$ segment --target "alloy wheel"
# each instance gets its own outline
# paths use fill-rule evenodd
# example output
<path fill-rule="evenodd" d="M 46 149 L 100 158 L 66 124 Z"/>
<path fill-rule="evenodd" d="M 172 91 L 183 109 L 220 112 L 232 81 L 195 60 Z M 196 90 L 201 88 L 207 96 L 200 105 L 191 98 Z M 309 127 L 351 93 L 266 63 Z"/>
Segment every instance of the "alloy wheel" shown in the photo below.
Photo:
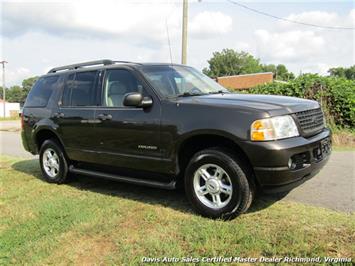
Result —
<path fill-rule="evenodd" d="M 226 206 L 230 201 L 232 197 L 233 192 L 233 188 L 231 180 L 229 176 L 225 170 L 221 167 L 215 164 L 204 164 L 197 169 L 194 174 L 193 181 L 194 190 L 197 197 L 201 203 L 210 208 L 215 209 L 220 209 Z"/>
<path fill-rule="evenodd" d="M 53 149 L 49 148 L 45 150 L 42 157 L 43 167 L 47 175 L 52 178 L 56 177 L 59 172 L 60 167 L 60 163 L 59 158 L 57 154 Z"/>

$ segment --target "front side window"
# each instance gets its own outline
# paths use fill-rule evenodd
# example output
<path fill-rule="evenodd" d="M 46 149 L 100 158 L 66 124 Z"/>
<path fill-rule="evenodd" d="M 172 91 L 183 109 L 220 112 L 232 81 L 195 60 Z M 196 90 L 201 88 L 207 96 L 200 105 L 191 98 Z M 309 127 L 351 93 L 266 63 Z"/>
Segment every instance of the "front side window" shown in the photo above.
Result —
<path fill-rule="evenodd" d="M 130 71 L 122 69 L 116 69 L 112 70 L 107 70 L 106 75 L 104 86 L 103 106 L 110 107 L 124 107 L 123 102 L 124 98 L 126 94 L 136 92 L 140 93 L 144 95 L 144 90 L 142 84 L 137 79 Z"/>
<path fill-rule="evenodd" d="M 229 91 L 205 75 L 193 68 L 189 67 L 181 66 L 164 65 L 162 66 L 146 66 L 142 67 L 142 71 L 144 75 L 151 83 L 162 95 L 167 97 L 186 96 L 200 95 L 218 93 L 226 93 Z"/>
<path fill-rule="evenodd" d="M 98 71 L 90 71 L 86 72 L 77 72 L 79 73 L 69 75 L 69 76 L 66 82 L 63 94 L 62 101 L 62 106 L 92 106 L 96 105 L 96 90 L 98 78 Z"/>
<path fill-rule="evenodd" d="M 28 95 L 27 99 L 26 100 L 25 107 L 43 107 L 47 106 L 49 99 L 51 96 L 56 86 L 55 85 L 58 80 L 59 76 L 48 76 L 50 77 L 45 77 L 41 78 L 37 81 Z"/>

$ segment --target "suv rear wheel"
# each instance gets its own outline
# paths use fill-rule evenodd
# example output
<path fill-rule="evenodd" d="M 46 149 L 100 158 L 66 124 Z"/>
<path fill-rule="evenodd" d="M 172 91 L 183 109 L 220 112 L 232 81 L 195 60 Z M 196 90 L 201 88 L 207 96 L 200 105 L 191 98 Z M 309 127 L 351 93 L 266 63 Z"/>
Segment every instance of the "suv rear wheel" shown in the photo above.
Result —
<path fill-rule="evenodd" d="M 61 147 L 57 143 L 55 140 L 51 139 L 44 141 L 40 149 L 39 157 L 42 174 L 44 178 L 47 182 L 60 184 L 65 182 L 67 180 L 68 168 L 68 164 L 63 151 Z"/>
<path fill-rule="evenodd" d="M 246 172 L 243 170 L 242 166 L 237 157 L 225 150 L 218 148 L 213 148 L 200 151 L 193 156 L 185 172 L 185 190 L 189 200 L 198 213 L 204 216 L 212 218 L 232 219 L 248 209 L 253 197 L 252 188 L 249 184 L 246 176 Z"/>

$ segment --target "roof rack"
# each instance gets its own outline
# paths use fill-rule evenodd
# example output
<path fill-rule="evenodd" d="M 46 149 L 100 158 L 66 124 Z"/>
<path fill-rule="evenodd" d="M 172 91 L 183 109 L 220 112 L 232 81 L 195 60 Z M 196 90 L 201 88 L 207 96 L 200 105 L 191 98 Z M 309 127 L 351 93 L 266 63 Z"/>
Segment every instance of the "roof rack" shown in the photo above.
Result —
<path fill-rule="evenodd" d="M 69 65 L 53 68 L 47 72 L 50 73 L 55 73 L 59 71 L 68 70 L 72 70 L 88 66 L 101 65 L 111 65 L 117 63 L 131 63 L 133 62 L 125 61 L 115 61 L 107 59 L 105 59 L 101 60 L 91 61 L 87 62 Z"/>

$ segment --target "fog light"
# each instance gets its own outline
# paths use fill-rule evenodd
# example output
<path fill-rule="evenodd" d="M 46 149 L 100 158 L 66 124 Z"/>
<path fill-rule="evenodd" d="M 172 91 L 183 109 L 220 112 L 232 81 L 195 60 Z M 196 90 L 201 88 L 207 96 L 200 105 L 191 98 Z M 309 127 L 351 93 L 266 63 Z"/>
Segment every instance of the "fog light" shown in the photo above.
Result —
<path fill-rule="evenodd" d="M 293 162 L 292 158 L 291 157 L 288 162 L 288 165 L 289 169 L 293 169 L 292 170 L 296 168 L 296 163 Z"/>

